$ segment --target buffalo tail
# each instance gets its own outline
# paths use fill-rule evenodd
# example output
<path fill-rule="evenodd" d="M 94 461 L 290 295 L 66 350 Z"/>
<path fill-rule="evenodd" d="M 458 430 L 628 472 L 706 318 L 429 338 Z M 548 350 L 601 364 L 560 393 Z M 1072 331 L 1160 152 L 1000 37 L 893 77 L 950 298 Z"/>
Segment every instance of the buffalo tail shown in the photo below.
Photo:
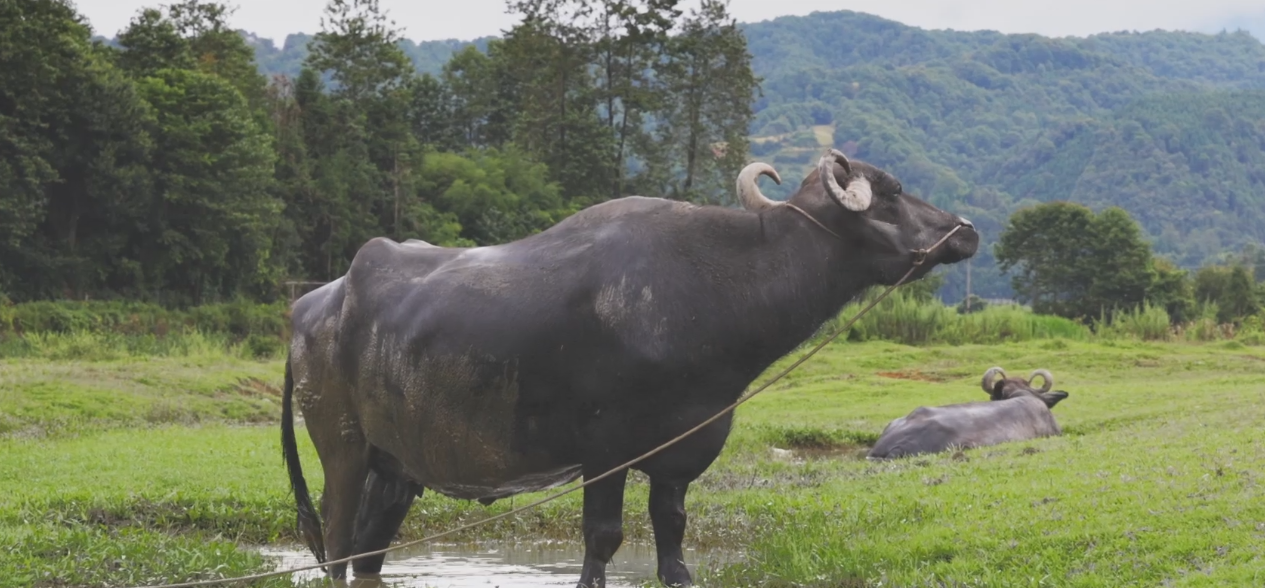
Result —
<path fill-rule="evenodd" d="M 294 385 L 290 360 L 288 356 L 285 365 L 285 373 L 281 421 L 283 457 L 287 467 L 290 483 L 294 492 L 297 508 L 297 530 L 320 564 L 325 562 L 325 552 L 321 522 L 312 502 L 302 470 L 294 429 L 292 399 Z"/>

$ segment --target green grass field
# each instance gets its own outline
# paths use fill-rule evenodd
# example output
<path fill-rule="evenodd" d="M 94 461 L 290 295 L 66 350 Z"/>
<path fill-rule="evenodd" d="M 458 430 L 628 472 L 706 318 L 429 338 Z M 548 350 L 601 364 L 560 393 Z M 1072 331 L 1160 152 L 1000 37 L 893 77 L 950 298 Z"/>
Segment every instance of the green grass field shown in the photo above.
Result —
<path fill-rule="evenodd" d="M 700 584 L 714 586 L 1257 586 L 1265 584 L 1265 457 L 1265 349 L 1231 341 L 1205 344 L 1066 341 L 1057 339 L 1003 345 L 911 347 L 882 342 L 834 344 L 738 411 L 737 428 L 720 460 L 690 489 L 687 545 L 743 552 L 741 563 L 699 573 Z M 0 586 L 118 586 L 237 575 L 266 568 L 253 546 L 294 543 L 293 513 L 278 442 L 280 362 L 200 349 L 157 357 L 107 354 L 92 362 L 36 357 L 0 359 L 0 571 Z M 856 458 L 889 421 L 919 406 L 986 399 L 978 379 L 993 364 L 1014 374 L 1047 367 L 1070 397 L 1054 409 L 1065 436 L 882 464 Z M 464 538 L 580 539 L 580 497 L 578 492 L 537 510 L 466 533 Z M 407 540 L 506 510 L 534 496 L 484 506 L 428 495 L 417 502 L 400 536 Z M 626 541 L 651 542 L 644 478 L 634 475 L 627 494 Z M 300 429 L 305 471 L 314 490 L 321 489 L 319 463 Z M 789 459 L 775 448 L 804 450 L 806 458 Z M 257 585 L 286 586 L 288 579 Z"/>

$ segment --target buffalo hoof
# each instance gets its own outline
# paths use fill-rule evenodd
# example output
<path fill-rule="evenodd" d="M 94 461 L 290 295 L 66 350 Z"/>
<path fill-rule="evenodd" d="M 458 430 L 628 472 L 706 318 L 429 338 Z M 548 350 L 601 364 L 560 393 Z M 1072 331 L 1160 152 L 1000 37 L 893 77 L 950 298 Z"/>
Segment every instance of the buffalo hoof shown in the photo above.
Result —
<path fill-rule="evenodd" d="M 357 574 L 354 579 L 348 583 L 348 588 L 380 588 L 385 585 L 379 574 Z"/>
<path fill-rule="evenodd" d="M 672 561 L 672 562 L 661 565 L 658 574 L 659 580 L 665 586 L 672 588 L 681 588 L 693 586 L 692 579 L 688 570 L 682 561 Z"/>

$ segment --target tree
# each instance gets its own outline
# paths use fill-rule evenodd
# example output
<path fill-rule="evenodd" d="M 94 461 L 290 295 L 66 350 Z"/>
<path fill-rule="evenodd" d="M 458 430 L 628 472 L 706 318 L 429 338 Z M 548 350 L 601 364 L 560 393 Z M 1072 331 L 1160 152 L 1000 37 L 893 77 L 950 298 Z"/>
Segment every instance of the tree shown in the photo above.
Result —
<path fill-rule="evenodd" d="M 233 10 L 222 4 L 197 0 L 183 0 L 165 7 L 167 12 L 152 8 L 143 9 L 118 38 L 119 43 L 125 50 L 117 58 L 120 65 L 135 77 L 143 77 L 164 69 L 194 69 L 222 78 L 234 86 L 247 100 L 252 110 L 262 114 L 266 90 L 266 79 L 259 71 L 254 59 L 254 53 L 238 32 L 228 27 L 227 21 Z"/>
<path fill-rule="evenodd" d="M 1217 314 L 1216 318 L 1219 323 L 1235 323 L 1258 312 L 1262 305 L 1250 269 L 1240 265 L 1230 266 L 1208 265 L 1203 267 L 1197 272 L 1194 282 L 1194 295 L 1199 302 L 1217 304 Z"/>
<path fill-rule="evenodd" d="M 382 234 L 403 240 L 410 195 L 414 161 L 422 153 L 413 132 L 410 109 L 415 97 L 411 82 L 414 77 L 411 64 L 399 46 L 399 32 L 375 0 L 329 0 L 320 32 L 314 37 L 309 54 L 295 86 L 294 96 L 301 114 L 303 135 L 312 172 L 304 192 L 285 195 L 295 227 L 300 227 L 298 219 L 308 219 L 301 240 L 308 245 L 308 259 L 302 264 L 310 277 L 332 278 L 343 272 L 357 249 L 368 239 Z M 325 95 L 320 76 L 327 73 L 333 81 L 332 95 Z"/>
<path fill-rule="evenodd" d="M 533 159 L 548 165 L 552 179 L 559 183 L 566 199 L 604 199 L 616 175 L 615 138 L 599 116 L 597 96 L 593 83 L 592 65 L 592 46 L 586 30 L 570 21 L 530 13 L 507 34 L 499 54 L 504 61 L 503 71 L 510 72 L 517 102 L 513 125 L 513 142 Z"/>
<path fill-rule="evenodd" d="M 1154 263 L 1156 278 L 1149 291 L 1147 297 L 1152 303 L 1163 307 L 1169 315 L 1171 321 L 1175 324 L 1181 324 L 1193 320 L 1196 301 L 1192 281 L 1188 276 L 1188 272 L 1180 269 L 1169 260 L 1162 258 L 1155 258 Z"/>
<path fill-rule="evenodd" d="M 1265 282 L 1265 246 L 1249 243 L 1243 247 L 1238 256 L 1238 263 L 1246 267 L 1258 282 Z"/>
<path fill-rule="evenodd" d="M 288 115 L 292 127 L 285 131 L 301 136 L 301 146 L 292 143 L 284 154 L 289 173 L 295 174 L 280 192 L 285 203 L 285 217 L 299 244 L 299 259 L 288 264 L 307 279 L 333 279 L 343 272 L 358 247 L 370 238 L 383 234 L 377 213 L 385 209 L 387 178 L 370 160 L 363 114 L 349 100 L 326 94 L 319 73 L 305 67 L 293 84 L 291 103 L 290 89 L 276 90 L 282 99 L 274 103 L 274 119 L 280 119 Z"/>
<path fill-rule="evenodd" d="M 625 163 L 631 148 L 644 133 L 644 116 L 662 108 L 666 98 L 663 85 L 653 78 L 654 66 L 668 51 L 673 23 L 680 15 L 679 0 L 599 0 L 595 8 L 593 22 L 590 26 L 595 46 L 595 58 L 599 72 L 596 96 L 605 113 L 605 122 L 614 137 L 615 145 L 614 158 L 618 165 L 609 197 L 616 198 L 624 195 Z"/>
<path fill-rule="evenodd" d="M 512 146 L 502 150 L 489 149 L 471 152 L 467 155 L 432 153 L 425 158 L 419 183 L 425 201 L 432 202 L 438 209 L 452 214 L 461 228 L 460 237 L 478 245 L 491 245 L 519 239 L 548 228 L 574 211 L 563 203 L 558 185 L 548 180 L 548 169 L 543 165 L 532 161 Z"/>
<path fill-rule="evenodd" d="M 1249 270 L 1240 264 L 1232 269 L 1223 301 L 1219 306 L 1225 314 L 1219 318 L 1223 322 L 1238 322 L 1245 318 L 1253 315 L 1260 311 L 1261 302 L 1258 298 L 1254 280 Z"/>
<path fill-rule="evenodd" d="M 152 164 L 155 197 L 149 223 L 135 233 L 132 254 L 147 277 L 147 285 L 154 290 L 175 291 L 194 303 L 244 292 L 260 298 L 272 294 L 278 274 L 271 256 L 271 240 L 280 206 L 271 191 L 275 161 L 268 133 L 257 124 L 244 98 L 229 82 L 216 76 L 190 70 L 166 69 L 140 81 L 140 93 L 157 114 L 152 133 L 156 140 Z"/>
<path fill-rule="evenodd" d="M 400 39 L 399 31 L 381 8 L 378 0 L 329 0 L 321 21 L 321 30 L 313 39 L 306 65 L 319 72 L 329 72 L 336 85 L 335 92 L 355 101 L 401 86 L 410 78 L 412 69 L 411 63 L 397 44 Z"/>
<path fill-rule="evenodd" d="M 312 263 L 308 230 L 315 222 L 308 215 L 311 211 L 307 204 L 315 198 L 313 162 L 309 156 L 304 133 L 304 111 L 299 105 L 296 84 L 284 76 L 275 76 L 267 90 L 267 110 L 270 115 L 276 159 L 273 190 L 278 200 L 287 204 L 278 223 L 273 245 L 278 253 L 278 264 L 285 268 L 287 275 L 316 275 L 306 270 Z"/>
<path fill-rule="evenodd" d="M 1087 238 L 1094 215 L 1088 208 L 1070 203 L 1056 202 L 1023 209 L 1012 215 L 1003 232 L 995 249 L 995 255 L 1003 272 L 1018 271 L 1012 278 L 1012 287 L 1021 300 L 1031 303 L 1034 311 L 1065 316 L 1094 316 L 1095 312 L 1084 313 L 1082 302 L 1088 297 L 1092 276 L 1085 273 L 1081 261 L 1089 256 Z"/>
<path fill-rule="evenodd" d="M 640 146 L 640 154 L 645 159 L 647 169 L 641 179 L 649 191 L 689 200 L 714 203 L 730 200 L 732 180 L 745 162 L 748 149 L 747 135 L 752 116 L 751 103 L 759 82 L 752 72 L 745 39 L 721 0 L 703 0 L 701 6 L 691 12 L 678 35 L 669 43 L 667 56 L 658 63 L 657 74 L 665 94 L 656 116 L 658 123 L 653 137 L 645 139 Z"/>
<path fill-rule="evenodd" d="M 408 117 L 413 136 L 423 148 L 432 148 L 444 151 L 456 150 L 466 142 L 463 136 L 464 126 L 457 122 L 455 99 L 451 90 L 444 82 L 428 74 L 424 74 L 413 79 L 409 84 L 410 100 L 408 107 Z"/>
<path fill-rule="evenodd" d="M 188 40 L 179 31 L 175 22 L 157 9 L 149 8 L 142 10 L 118 37 L 119 44 L 124 50 L 117 58 L 118 64 L 134 77 L 142 77 L 164 69 L 191 69 L 195 67 L 196 62 Z"/>
<path fill-rule="evenodd" d="M 501 147 L 512 139 L 514 115 L 512 103 L 514 79 L 506 70 L 502 42 L 491 42 L 488 56 L 471 46 L 455 54 L 443 68 L 442 78 L 444 91 L 443 95 L 448 101 L 451 130 L 459 134 L 460 145 L 478 147 Z"/>
<path fill-rule="evenodd" d="M 1012 216 L 997 245 L 996 256 L 1003 271 L 1018 269 L 1020 273 L 1012 277 L 1012 286 L 1022 299 L 1031 302 L 1034 311 L 1087 320 L 1122 309 L 1134 308 L 1147 299 L 1149 294 L 1171 297 L 1179 288 L 1169 283 L 1173 277 L 1167 268 L 1161 290 L 1153 290 L 1157 282 L 1157 274 L 1149 245 L 1143 240 L 1138 225 L 1121 209 L 1108 209 L 1096 215 L 1085 206 L 1063 202 L 1054 202 L 1020 210 Z"/>
<path fill-rule="evenodd" d="M 1144 239 L 1139 224 L 1122 209 L 1114 207 L 1104 210 L 1092 219 L 1087 237 L 1090 243 L 1089 256 L 1080 260 L 1085 273 L 1092 276 L 1087 300 L 1083 302 L 1086 309 L 1097 308 L 1110 313 L 1117 308 L 1133 308 L 1141 305 L 1154 285 L 1156 278 L 1150 246 Z"/>
<path fill-rule="evenodd" d="M 145 127 L 148 114 L 132 83 L 113 66 L 106 50 L 89 42 L 90 31 L 68 2 L 57 0 L 0 3 L 0 289 L 9 292 L 15 300 L 96 294 L 110 285 L 125 286 L 130 270 L 121 251 L 144 211 L 148 193 L 146 163 L 151 141 Z"/>
<path fill-rule="evenodd" d="M 253 49 L 247 45 L 240 33 L 228 27 L 227 21 L 235 10 L 223 4 L 198 0 L 183 0 L 168 6 L 168 15 L 177 32 L 188 40 L 188 49 L 199 71 L 217 76 L 229 82 L 241 93 L 253 110 L 262 112 L 266 95 L 267 80 L 260 72 L 255 61 Z"/>

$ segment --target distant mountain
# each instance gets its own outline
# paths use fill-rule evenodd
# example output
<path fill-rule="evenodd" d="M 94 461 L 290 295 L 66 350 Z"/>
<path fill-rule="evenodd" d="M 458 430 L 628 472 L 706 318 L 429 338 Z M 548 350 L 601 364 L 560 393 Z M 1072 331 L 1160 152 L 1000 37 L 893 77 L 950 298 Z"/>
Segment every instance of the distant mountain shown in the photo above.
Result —
<path fill-rule="evenodd" d="M 914 192 L 970 217 L 984 232 L 987 246 L 974 258 L 973 290 L 985 296 L 1005 296 L 1010 288 L 993 264 L 991 247 L 1010 212 L 1032 203 L 1063 199 L 1100 207 L 1120 205 L 1140 220 L 1158 250 L 1190 268 L 1250 242 L 1265 243 L 1265 184 L 1265 118 L 1265 45 L 1245 31 L 1213 35 L 1175 32 L 1118 33 L 1062 39 L 986 32 L 926 31 L 868 15 L 845 11 L 784 18 L 744 26 L 758 72 L 765 80 L 752 131 L 754 156 L 775 163 L 787 181 L 769 193 L 789 193 L 827 145 L 891 170 Z M 947 275 L 946 299 L 961 298 L 965 271 L 954 267 Z"/>
<path fill-rule="evenodd" d="M 1228 32 L 1232 32 L 1241 30 L 1249 33 L 1265 43 L 1265 10 L 1260 10 L 1256 15 L 1242 15 L 1227 19 L 1219 25 L 1218 29 Z"/>
<path fill-rule="evenodd" d="M 1221 34 L 1154 31 L 1061 38 L 981 32 L 928 31 L 863 13 L 840 11 L 743 24 L 757 74 L 764 78 L 751 133 L 753 157 L 776 164 L 784 184 L 765 188 L 770 195 L 785 196 L 794 189 L 826 147 L 832 146 L 896 173 L 910 191 L 971 218 L 984 233 L 985 244 L 972 262 L 974 292 L 987 297 L 1009 297 L 1009 281 L 996 271 L 990 249 L 1010 213 L 1032 203 L 1065 199 L 1099 208 L 1118 204 L 1139 219 L 1157 249 L 1190 268 L 1249 243 L 1265 243 L 1265 45 L 1238 25 Z M 290 35 L 280 47 L 244 32 L 255 48 L 261 71 L 297 75 L 310 36 Z M 400 44 L 421 71 L 436 73 L 454 52 L 472 44 L 486 51 L 485 39 Z M 965 268 L 949 268 L 943 296 L 953 301 L 963 295 Z"/>

